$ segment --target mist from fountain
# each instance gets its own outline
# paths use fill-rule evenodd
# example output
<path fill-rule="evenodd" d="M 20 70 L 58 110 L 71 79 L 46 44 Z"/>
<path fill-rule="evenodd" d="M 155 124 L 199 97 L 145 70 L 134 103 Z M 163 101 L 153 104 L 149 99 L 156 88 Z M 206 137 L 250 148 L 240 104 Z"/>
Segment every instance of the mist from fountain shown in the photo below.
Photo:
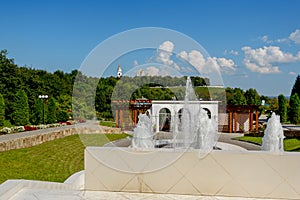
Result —
<path fill-rule="evenodd" d="M 199 117 L 199 125 L 197 130 L 197 134 L 196 136 L 197 140 L 195 141 L 194 148 L 199 149 L 206 151 L 211 151 L 216 144 L 217 140 L 217 133 L 215 123 L 210 119 L 209 118 L 206 111 L 205 110 L 201 108 L 199 112 L 200 113 L 198 117 Z"/>
<path fill-rule="evenodd" d="M 195 94 L 190 77 L 187 78 L 185 94 L 184 105 L 182 113 L 181 118 L 175 116 L 175 124 L 173 129 L 174 135 L 173 146 L 176 148 L 193 148 L 208 151 L 212 150 L 217 140 L 217 133 L 215 123 L 208 117 L 207 113 L 203 108 L 191 103 L 191 101 L 199 101 Z"/>
<path fill-rule="evenodd" d="M 284 138 L 284 134 L 282 126 L 280 122 L 280 116 L 275 114 L 275 112 L 273 112 L 271 118 L 268 120 L 266 129 L 265 129 L 263 138 L 262 139 L 262 145 L 261 149 L 264 151 L 277 152 L 284 152 L 284 147 L 283 142 Z"/>
<path fill-rule="evenodd" d="M 145 148 L 149 149 L 150 148 L 154 148 L 153 133 L 151 118 L 151 115 L 149 111 L 145 112 L 147 113 L 141 114 L 137 117 L 139 118 L 138 123 L 135 129 L 134 129 L 132 142 L 131 145 L 132 148 Z"/>

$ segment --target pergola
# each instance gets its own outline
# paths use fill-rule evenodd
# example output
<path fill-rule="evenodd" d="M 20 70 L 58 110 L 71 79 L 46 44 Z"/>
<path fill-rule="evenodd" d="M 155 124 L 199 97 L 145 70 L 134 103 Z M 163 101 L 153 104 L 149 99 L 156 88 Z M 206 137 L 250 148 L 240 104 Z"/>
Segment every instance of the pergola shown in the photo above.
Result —
<path fill-rule="evenodd" d="M 113 105 L 115 109 L 115 117 L 116 127 L 124 129 L 129 129 L 135 127 L 138 121 L 138 117 L 140 113 L 144 113 L 149 109 L 151 108 L 152 102 L 152 101 L 145 98 L 139 98 L 141 99 L 133 100 L 118 100 L 112 101 Z"/>
<path fill-rule="evenodd" d="M 226 109 L 226 111 L 228 114 L 228 132 L 230 133 L 243 132 L 254 131 L 254 127 L 257 132 L 258 130 L 258 109 L 259 107 L 255 105 L 247 106 L 249 105 L 228 105 Z M 252 124 L 255 122 L 255 125 Z"/>

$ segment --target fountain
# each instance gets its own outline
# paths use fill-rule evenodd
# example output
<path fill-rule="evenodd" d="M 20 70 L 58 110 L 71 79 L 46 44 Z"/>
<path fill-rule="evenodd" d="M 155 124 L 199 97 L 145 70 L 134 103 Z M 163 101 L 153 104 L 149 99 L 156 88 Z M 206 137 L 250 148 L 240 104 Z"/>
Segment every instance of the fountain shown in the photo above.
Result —
<path fill-rule="evenodd" d="M 134 148 L 154 148 L 153 137 L 152 129 L 151 116 L 149 111 L 147 111 L 147 112 L 138 116 L 139 120 L 137 125 L 135 129 L 134 130 L 132 142 L 131 146 Z"/>
<path fill-rule="evenodd" d="M 194 91 L 190 77 L 187 78 L 186 87 L 184 105 L 182 114 L 181 119 L 175 114 L 172 125 L 171 129 L 173 133 L 173 140 L 171 146 L 174 148 L 184 149 L 191 148 L 203 150 L 207 151 L 211 151 L 216 143 L 217 139 L 217 133 L 216 128 L 212 120 L 208 117 L 207 113 L 204 109 L 189 102 L 194 101 L 198 101 Z M 147 114 L 139 114 L 139 120 L 137 126 L 134 130 L 132 142 L 132 148 L 154 148 L 153 134 L 152 129 L 151 116 L 149 110 Z"/>
<path fill-rule="evenodd" d="M 195 145 L 194 147 L 197 149 L 203 150 L 206 152 L 207 152 L 211 151 L 216 144 L 217 140 L 217 133 L 215 125 L 215 123 L 213 123 L 212 119 L 209 119 L 209 118 L 206 111 L 205 110 L 201 108 L 199 112 L 199 121 L 196 138 Z"/>
<path fill-rule="evenodd" d="M 275 112 L 273 112 L 271 117 L 268 121 L 267 123 L 267 127 L 264 132 L 264 135 L 262 139 L 262 150 L 266 151 L 275 152 L 284 152 L 284 148 L 283 143 L 284 136 L 283 129 L 280 122 L 280 116 L 275 114 Z"/>
<path fill-rule="evenodd" d="M 174 133 L 174 146 L 180 148 L 189 148 L 189 147 L 208 151 L 212 150 L 216 143 L 217 137 L 217 132 L 213 122 L 208 116 L 206 111 L 203 108 L 195 106 L 189 102 L 192 101 L 198 101 L 194 91 L 190 77 L 187 78 L 183 111 L 181 118 L 181 123 L 178 123 L 179 119 L 175 118 L 174 129 L 173 127 Z"/>

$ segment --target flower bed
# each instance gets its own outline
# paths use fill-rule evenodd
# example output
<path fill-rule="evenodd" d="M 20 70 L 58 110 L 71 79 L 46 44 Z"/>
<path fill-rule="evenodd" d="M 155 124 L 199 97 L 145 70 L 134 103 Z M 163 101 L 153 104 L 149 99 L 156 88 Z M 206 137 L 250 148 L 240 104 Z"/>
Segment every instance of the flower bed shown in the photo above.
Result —
<path fill-rule="evenodd" d="M 26 131 L 30 131 L 42 129 L 52 128 L 56 127 L 60 127 L 68 125 L 72 125 L 77 123 L 81 123 L 85 122 L 85 120 L 82 120 L 78 121 L 74 121 L 60 122 L 52 124 L 46 124 L 34 125 L 16 126 L 9 128 L 10 127 L 5 127 L 1 129 L 0 130 L 0 135 L 3 134 L 8 134 L 21 132 Z"/>

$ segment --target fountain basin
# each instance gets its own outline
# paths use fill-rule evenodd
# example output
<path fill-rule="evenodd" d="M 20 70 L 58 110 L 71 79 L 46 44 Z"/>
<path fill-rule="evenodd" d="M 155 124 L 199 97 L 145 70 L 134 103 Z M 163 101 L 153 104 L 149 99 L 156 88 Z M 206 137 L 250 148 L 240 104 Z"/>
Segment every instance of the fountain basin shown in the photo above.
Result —
<path fill-rule="evenodd" d="M 278 154 L 268 152 L 256 151 L 247 152 L 241 151 L 237 152 L 229 151 L 213 151 L 199 158 L 199 150 L 193 150 L 183 151 L 171 149 L 139 149 L 107 147 L 87 147 L 85 151 L 85 190 L 130 192 L 184 194 L 199 195 L 224 196 L 257 198 L 300 199 L 300 158 L 299 153 L 290 152 L 286 152 Z"/>

